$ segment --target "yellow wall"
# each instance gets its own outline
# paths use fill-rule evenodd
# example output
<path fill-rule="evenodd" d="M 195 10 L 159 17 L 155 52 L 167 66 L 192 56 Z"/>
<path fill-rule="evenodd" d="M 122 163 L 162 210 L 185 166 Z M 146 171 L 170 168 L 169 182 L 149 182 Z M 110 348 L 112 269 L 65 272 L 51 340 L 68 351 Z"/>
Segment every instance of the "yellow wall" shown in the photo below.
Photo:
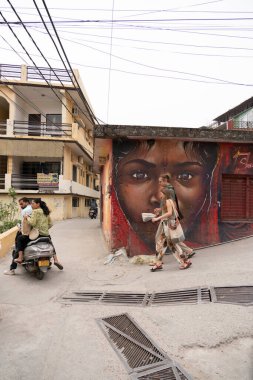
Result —
<path fill-rule="evenodd" d="M 12 246 L 14 245 L 16 233 L 17 233 L 18 229 L 17 227 L 14 227 L 8 231 L 4 232 L 5 233 L 0 234 L 0 257 L 2 257 L 8 253 L 11 249 Z"/>

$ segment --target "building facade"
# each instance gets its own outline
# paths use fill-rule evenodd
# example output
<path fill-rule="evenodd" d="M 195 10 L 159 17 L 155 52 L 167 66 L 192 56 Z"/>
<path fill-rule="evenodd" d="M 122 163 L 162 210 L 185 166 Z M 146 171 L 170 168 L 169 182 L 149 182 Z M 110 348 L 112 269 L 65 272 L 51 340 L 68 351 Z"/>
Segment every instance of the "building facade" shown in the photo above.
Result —
<path fill-rule="evenodd" d="M 141 216 L 142 212 L 151 212 L 160 205 L 160 194 L 158 181 L 160 174 L 169 174 L 177 195 L 183 217 L 182 224 L 186 237 L 187 244 L 193 247 L 202 247 L 229 241 L 253 235 L 253 131 L 232 130 L 146 127 L 132 126 L 115 126 L 110 125 L 95 127 L 95 169 L 100 172 L 102 193 L 101 204 L 101 220 L 103 232 L 109 248 L 113 250 L 125 246 L 130 256 L 142 254 L 155 254 L 155 236 L 157 225 L 150 222 L 144 223 Z"/>
<path fill-rule="evenodd" d="M 213 123 L 211 127 L 226 130 L 236 129 L 237 130 L 253 130 L 253 96 L 245 101 L 233 108 L 227 111 L 221 115 L 215 118 Z"/>
<path fill-rule="evenodd" d="M 90 200 L 99 198 L 99 176 L 93 172 L 93 141 L 94 117 L 78 72 L 75 70 L 75 80 L 66 70 L 42 68 L 38 69 L 24 65 L 19 66 L 6 64 L 0 66 L 0 200 L 7 200 L 9 187 L 14 187 L 19 198 L 25 196 L 29 198 L 40 197 L 47 202 L 49 207 L 52 211 L 52 217 L 56 220 L 87 216 Z"/>

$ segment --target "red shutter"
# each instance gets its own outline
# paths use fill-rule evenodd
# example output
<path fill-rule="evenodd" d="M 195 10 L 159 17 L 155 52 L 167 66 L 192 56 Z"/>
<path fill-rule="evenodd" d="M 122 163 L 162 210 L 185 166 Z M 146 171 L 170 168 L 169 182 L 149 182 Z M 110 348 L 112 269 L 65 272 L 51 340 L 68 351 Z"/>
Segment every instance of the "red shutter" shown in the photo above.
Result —
<path fill-rule="evenodd" d="M 249 218 L 252 219 L 253 219 L 253 178 L 251 177 L 250 176 L 248 183 L 248 210 Z"/>
<path fill-rule="evenodd" d="M 247 216 L 247 176 L 233 175 L 225 175 L 222 177 L 221 212 L 221 216 L 222 220 L 241 220 L 246 219 L 250 216 Z M 253 205 L 252 207 L 252 213 L 253 211 Z M 253 189 L 253 182 L 252 187 Z"/>

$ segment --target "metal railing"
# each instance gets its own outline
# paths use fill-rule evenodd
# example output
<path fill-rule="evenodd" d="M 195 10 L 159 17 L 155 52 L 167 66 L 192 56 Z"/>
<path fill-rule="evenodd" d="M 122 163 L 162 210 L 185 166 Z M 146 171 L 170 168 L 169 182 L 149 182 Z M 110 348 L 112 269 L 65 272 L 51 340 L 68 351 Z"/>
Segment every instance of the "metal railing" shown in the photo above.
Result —
<path fill-rule="evenodd" d="M 37 81 L 44 81 L 45 79 L 50 82 L 59 82 L 57 81 L 66 82 L 72 82 L 71 75 L 70 71 L 68 71 L 64 69 L 55 69 L 40 67 L 38 69 L 32 66 L 28 66 L 27 69 L 27 80 Z"/>
<path fill-rule="evenodd" d="M 21 77 L 21 67 L 20 65 L 16 65 L 0 64 L 0 79 L 13 78 L 20 79 Z"/>
<path fill-rule="evenodd" d="M 27 66 L 27 76 L 24 80 L 31 81 L 44 81 L 46 80 L 50 82 L 63 82 L 72 83 L 72 75 L 70 71 L 64 69 L 52 68 L 41 67 L 37 68 L 33 66 Z M 0 64 L 0 79 L 4 80 L 10 78 L 21 79 L 22 66 L 20 65 Z"/>
<path fill-rule="evenodd" d="M 242 121 L 238 120 L 237 122 L 235 119 L 233 127 L 235 129 L 253 129 L 253 121 Z"/>
<path fill-rule="evenodd" d="M 16 189 L 21 190 L 44 190 L 42 189 L 58 190 L 59 188 L 59 184 L 58 182 L 54 183 L 51 183 L 47 186 L 44 185 L 40 183 L 38 183 L 38 179 L 37 175 L 16 174 L 12 174 L 11 179 L 11 186 Z"/>
<path fill-rule="evenodd" d="M 66 123 L 56 123 L 52 125 L 48 125 L 46 122 L 42 122 L 39 124 L 31 124 L 26 121 L 16 121 L 15 119 L 14 123 L 13 130 L 14 135 L 36 136 L 40 136 L 63 137 L 71 137 L 72 135 L 72 124 Z"/>
<path fill-rule="evenodd" d="M 0 175 L 0 189 L 5 189 L 5 175 Z"/>
<path fill-rule="evenodd" d="M 31 176 L 33 175 L 16 174 L 12 174 L 11 180 L 11 184 L 13 188 L 20 190 L 39 190 L 39 186 L 37 182 L 37 175 Z"/>
<path fill-rule="evenodd" d="M 2 121 L 0 121 L 0 135 L 6 135 L 7 131 L 7 129 L 6 120 Z"/>

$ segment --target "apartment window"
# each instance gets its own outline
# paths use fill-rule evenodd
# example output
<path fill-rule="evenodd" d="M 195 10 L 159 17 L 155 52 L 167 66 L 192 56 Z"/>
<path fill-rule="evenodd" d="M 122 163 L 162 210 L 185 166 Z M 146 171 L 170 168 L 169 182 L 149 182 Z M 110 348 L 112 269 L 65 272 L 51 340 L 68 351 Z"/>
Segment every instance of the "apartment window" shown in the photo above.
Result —
<path fill-rule="evenodd" d="M 77 182 L 77 166 L 75 165 L 73 165 L 72 172 L 72 180 L 76 182 Z"/>
<path fill-rule="evenodd" d="M 7 172 L 7 156 L 0 156 L 0 189 L 4 189 L 5 187 L 5 175 Z"/>
<path fill-rule="evenodd" d="M 47 174 L 52 173 L 56 173 L 60 174 L 61 163 L 59 162 L 23 162 L 22 170 L 22 174 L 31 175 L 37 175 L 37 173 L 42 173 Z"/>
<path fill-rule="evenodd" d="M 86 174 L 86 186 L 89 187 L 90 185 L 90 178 L 89 174 Z"/>
<path fill-rule="evenodd" d="M 221 208 L 221 217 L 222 221 L 253 220 L 253 176 L 245 175 L 223 175 L 222 178 Z"/>
<path fill-rule="evenodd" d="M 91 203 L 91 199 L 87 198 L 85 198 L 85 207 L 90 207 Z"/>
<path fill-rule="evenodd" d="M 79 197 L 73 197 L 72 200 L 72 207 L 79 207 Z"/>
<path fill-rule="evenodd" d="M 61 136 L 64 134 L 62 130 L 62 115 L 60 114 L 46 114 L 46 128 L 48 133 L 52 136 Z"/>

